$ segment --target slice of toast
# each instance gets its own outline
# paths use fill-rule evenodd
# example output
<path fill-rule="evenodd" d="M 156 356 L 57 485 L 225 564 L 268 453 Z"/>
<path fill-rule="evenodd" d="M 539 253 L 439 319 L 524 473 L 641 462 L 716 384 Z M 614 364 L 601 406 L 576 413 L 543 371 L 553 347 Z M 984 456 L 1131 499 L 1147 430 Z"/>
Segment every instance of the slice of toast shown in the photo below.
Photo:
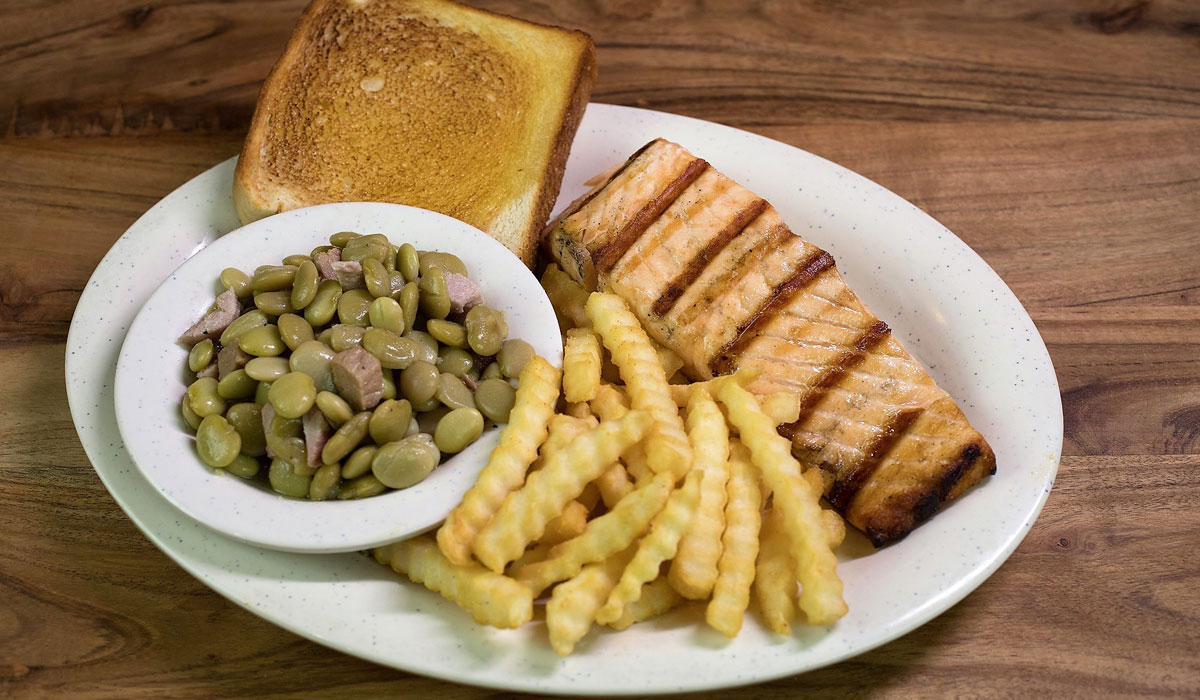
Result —
<path fill-rule="evenodd" d="M 445 213 L 487 231 L 531 266 L 539 234 L 557 197 L 571 142 L 586 106 L 596 74 L 593 42 L 585 33 L 536 24 L 442 0 L 314 0 L 302 15 L 284 52 L 264 84 L 234 176 L 234 201 L 238 216 L 244 223 L 292 208 L 339 201 L 381 201 L 408 204 Z"/>

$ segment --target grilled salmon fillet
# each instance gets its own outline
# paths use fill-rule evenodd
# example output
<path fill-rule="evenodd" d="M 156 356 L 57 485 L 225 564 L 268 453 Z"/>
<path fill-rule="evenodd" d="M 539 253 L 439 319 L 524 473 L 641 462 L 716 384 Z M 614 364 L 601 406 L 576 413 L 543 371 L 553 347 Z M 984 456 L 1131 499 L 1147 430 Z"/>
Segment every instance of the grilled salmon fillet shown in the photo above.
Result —
<path fill-rule="evenodd" d="M 708 379 L 745 367 L 764 371 L 751 388 L 755 392 L 791 391 L 802 397 L 800 420 L 778 428 L 793 444 L 793 452 L 803 465 L 821 467 L 828 501 L 878 546 L 904 536 L 946 502 L 995 471 L 995 454 L 953 401 L 848 287 L 828 253 L 793 233 L 771 205 L 676 144 L 659 138 L 640 149 L 596 188 L 566 209 L 543 233 L 543 246 L 567 273 L 590 289 L 614 292 L 628 301 L 652 337 L 681 356 L 692 379 Z"/>

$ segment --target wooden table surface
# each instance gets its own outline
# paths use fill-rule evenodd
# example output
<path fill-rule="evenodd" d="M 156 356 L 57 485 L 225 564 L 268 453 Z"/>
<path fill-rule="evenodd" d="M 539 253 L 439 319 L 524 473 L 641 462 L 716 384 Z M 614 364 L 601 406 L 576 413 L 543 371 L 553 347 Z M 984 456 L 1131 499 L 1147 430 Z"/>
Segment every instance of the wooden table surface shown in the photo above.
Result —
<path fill-rule="evenodd" d="M 478 3 L 513 15 L 585 29 L 597 40 L 600 78 L 592 100 L 665 110 L 745 128 L 813 151 L 872 178 L 928 211 L 971 245 L 1008 283 L 1030 312 L 1049 346 L 1062 388 L 1066 433 L 1059 476 L 1039 521 L 1007 563 L 959 605 L 911 634 L 855 659 L 807 674 L 711 697 L 1139 696 L 1200 693 L 1200 134 L 1200 4 L 1181 0 L 737 2 L 602 0 L 569 2 L 497 0 Z M 68 413 L 62 364 L 68 324 L 85 282 L 109 246 L 140 214 L 187 179 L 238 151 L 262 80 L 283 46 L 304 1 L 29 0 L 0 3 L 0 226 L 0 520 L 0 696 L 145 697 L 417 695 L 474 699 L 498 694 L 397 672 L 326 649 L 246 613 L 199 583 L 151 545 L 115 504 L 87 462 Z"/>

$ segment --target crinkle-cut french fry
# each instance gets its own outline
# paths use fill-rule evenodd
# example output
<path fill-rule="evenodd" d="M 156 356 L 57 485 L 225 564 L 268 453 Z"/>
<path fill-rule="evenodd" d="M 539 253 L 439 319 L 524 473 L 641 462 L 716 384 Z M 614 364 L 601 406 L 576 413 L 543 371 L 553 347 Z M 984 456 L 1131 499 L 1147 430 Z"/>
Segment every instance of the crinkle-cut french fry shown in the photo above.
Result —
<path fill-rule="evenodd" d="M 534 356 L 519 374 L 519 383 L 509 423 L 503 428 L 499 443 L 490 455 L 488 463 L 480 473 L 460 504 L 450 513 L 437 533 L 437 542 L 443 553 L 452 563 L 463 564 L 470 562 L 471 545 L 478 532 L 490 521 L 509 493 L 521 486 L 527 471 L 536 458 L 539 446 L 547 437 L 547 430 L 559 391 L 560 372 L 541 356 Z"/>
<path fill-rule="evenodd" d="M 625 605 L 621 615 L 617 620 L 610 622 L 607 626 L 616 630 L 624 630 L 634 623 L 647 620 L 667 612 L 685 600 L 669 583 L 665 578 L 661 577 L 643 587 L 641 595 L 638 599 Z"/>
<path fill-rule="evenodd" d="M 578 497 L 589 482 L 593 480 L 629 447 L 643 438 L 652 424 L 652 417 L 645 411 L 631 411 L 621 419 L 603 423 L 579 436 L 568 446 L 550 456 L 539 471 L 531 473 L 524 486 L 507 497 L 490 523 L 479 532 L 473 544 L 473 551 L 481 563 L 496 572 L 503 571 L 506 564 L 520 556 L 529 543 L 541 537 L 548 521 L 557 515 L 567 502 Z"/>
<path fill-rule="evenodd" d="M 541 283 L 556 312 L 562 320 L 568 322 L 569 326 L 580 327 L 587 326 L 590 322 L 584 309 L 588 293 L 584 288 L 573 280 L 555 264 L 549 264 L 545 270 L 541 279 Z"/>
<path fill-rule="evenodd" d="M 847 607 L 843 597 L 843 585 L 836 571 L 836 560 L 823 526 L 818 492 L 814 492 L 807 480 L 802 477 L 800 465 L 791 453 L 791 443 L 779 434 L 769 418 L 762 413 L 754 396 L 733 380 L 718 383 L 718 397 L 728 408 L 730 421 L 739 429 L 742 441 L 750 450 L 754 465 L 760 470 L 765 486 L 772 492 L 774 507 L 781 510 L 796 566 L 796 575 L 802 587 L 799 604 L 812 625 L 830 625 L 846 613 Z"/>
<path fill-rule="evenodd" d="M 845 522 L 841 515 L 834 510 L 822 509 L 821 514 L 825 532 L 831 548 L 837 548 L 844 541 L 846 534 Z"/>
<path fill-rule="evenodd" d="M 686 424 L 694 455 L 693 470 L 703 471 L 700 489 L 700 501 L 692 524 L 679 543 L 678 551 L 671 564 L 668 576 L 669 583 L 685 598 L 700 600 L 708 598 L 718 575 L 718 561 L 721 557 L 727 495 L 726 484 L 729 478 L 729 438 L 725 418 L 707 391 L 702 388 L 694 391 L 688 404 Z"/>
<path fill-rule="evenodd" d="M 630 546 L 646 531 L 652 520 L 663 508 L 673 489 L 672 477 L 663 473 L 623 498 L 613 509 L 589 522 L 581 535 L 554 547 L 547 558 L 512 571 L 513 576 L 538 594 L 553 583 L 572 577 L 586 564 L 602 560 Z"/>
<path fill-rule="evenodd" d="M 629 409 L 629 400 L 621 389 L 611 384 L 603 383 L 598 388 L 595 397 L 588 402 L 592 412 L 602 420 L 616 420 L 623 416 Z"/>
<path fill-rule="evenodd" d="M 456 603 L 471 614 L 476 622 L 502 628 L 515 628 L 532 619 L 533 594 L 527 587 L 508 577 L 491 572 L 472 562 L 464 566 L 454 564 L 444 557 L 434 539 L 427 534 L 379 548 L 374 553 L 376 560 L 388 564 L 395 571 Z"/>
<path fill-rule="evenodd" d="M 614 362 L 620 369 L 633 408 L 647 410 L 654 419 L 654 429 L 648 437 L 644 448 L 650 468 L 656 473 L 671 472 L 678 480 L 691 468 L 692 451 L 676 407 L 671 399 L 669 387 L 661 365 L 646 333 L 624 300 L 618 296 L 606 293 L 593 293 L 588 300 L 586 309 L 594 327 L 611 353 Z"/>
<path fill-rule="evenodd" d="M 755 597 L 766 626 L 777 634 L 787 636 L 791 634 L 791 624 L 796 618 L 796 600 L 798 585 L 795 576 L 795 568 L 790 551 L 790 544 L 778 510 L 771 508 L 763 517 L 754 583 Z"/>
<path fill-rule="evenodd" d="M 582 419 L 567 415 L 557 414 L 550 419 L 548 436 L 542 444 L 539 450 L 539 455 L 529 470 L 530 473 L 541 469 L 542 465 L 556 452 L 564 448 L 582 433 L 598 425 L 598 421 L 593 417 Z"/>
<path fill-rule="evenodd" d="M 572 578 L 556 587 L 546 606 L 546 623 L 552 648 L 564 657 L 572 652 L 576 643 L 587 634 L 595 620 L 595 613 L 605 601 L 632 556 L 632 548 L 614 555 L 603 561 L 588 565 Z"/>
<path fill-rule="evenodd" d="M 683 360 L 679 355 L 669 348 L 660 344 L 651 338 L 651 343 L 658 357 L 660 364 L 663 368 L 665 376 L 669 381 L 683 366 Z"/>
<path fill-rule="evenodd" d="M 786 391 L 764 394 L 759 397 L 761 409 L 771 420 L 776 425 L 791 423 L 798 419 L 800 410 L 800 398 L 798 394 Z"/>
<path fill-rule="evenodd" d="M 824 482 L 820 468 L 811 468 L 803 471 L 802 476 L 808 484 L 811 491 L 817 494 L 819 498 L 824 491 Z"/>
<path fill-rule="evenodd" d="M 601 360 L 602 356 L 599 336 L 591 328 L 575 328 L 567 331 L 565 342 L 563 361 L 563 395 L 568 402 L 584 402 L 592 400 L 595 396 L 600 384 Z"/>
<path fill-rule="evenodd" d="M 574 538 L 583 532 L 587 524 L 589 509 L 576 499 L 567 503 L 560 513 L 548 522 L 541 539 L 543 543 L 554 545 Z"/>
<path fill-rule="evenodd" d="M 517 560 L 509 564 L 505 571 L 505 575 L 513 577 L 514 572 L 525 566 L 545 560 L 549 556 L 550 552 L 554 545 L 543 543 L 539 543 L 527 549 Z"/>
<path fill-rule="evenodd" d="M 733 442 L 729 461 L 728 504 L 726 508 L 726 527 L 722 537 L 723 550 L 718 566 L 720 572 L 712 591 L 712 597 L 706 610 L 706 620 L 710 626 L 730 637 L 735 637 L 740 630 L 744 613 L 749 603 L 751 585 L 755 576 L 755 560 L 758 551 L 762 497 L 756 473 L 747 450 L 740 442 Z"/>
<path fill-rule="evenodd" d="M 596 481 L 586 486 L 584 490 L 576 500 L 584 505 L 590 514 L 601 500 L 600 492 L 596 485 Z"/>
<path fill-rule="evenodd" d="M 626 495 L 632 491 L 634 487 L 625 468 L 620 462 L 616 462 L 607 469 L 593 484 L 597 487 L 606 508 L 612 508 Z"/>
<path fill-rule="evenodd" d="M 585 420 L 593 417 L 588 403 L 584 402 L 572 403 L 568 401 L 565 411 L 566 415 L 582 420 Z"/>
<path fill-rule="evenodd" d="M 673 400 L 680 409 L 686 406 L 693 392 L 702 388 L 714 395 L 718 384 L 731 378 L 743 387 L 747 387 L 763 374 L 762 368 L 739 368 L 731 375 L 727 375 L 708 380 L 684 384 L 672 384 L 669 388 Z"/>
<path fill-rule="evenodd" d="M 680 539 L 690 526 L 698 504 L 702 471 L 693 471 L 688 474 L 683 486 L 675 491 L 669 498 L 662 511 L 657 514 L 652 522 L 649 533 L 641 539 L 633 559 L 622 575 L 620 581 L 598 613 L 596 620 L 602 624 L 608 624 L 619 619 L 626 604 L 639 598 L 644 585 L 658 577 L 661 563 L 675 556 Z"/>
<path fill-rule="evenodd" d="M 603 420 L 616 420 L 629 411 L 629 401 L 624 392 L 618 387 L 605 383 L 600 386 L 594 399 L 589 402 L 593 412 Z M 623 460 L 626 471 L 637 486 L 643 485 L 653 478 L 654 472 L 649 468 L 644 450 L 642 445 L 635 445 L 625 453 Z"/>

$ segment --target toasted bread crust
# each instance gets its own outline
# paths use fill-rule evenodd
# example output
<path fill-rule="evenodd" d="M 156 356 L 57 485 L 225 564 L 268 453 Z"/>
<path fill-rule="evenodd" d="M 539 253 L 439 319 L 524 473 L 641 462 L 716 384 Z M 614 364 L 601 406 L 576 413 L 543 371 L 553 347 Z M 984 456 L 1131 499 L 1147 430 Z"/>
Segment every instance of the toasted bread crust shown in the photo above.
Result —
<path fill-rule="evenodd" d="M 551 158 L 540 187 L 534 213 L 523 236 L 524 246 L 517 255 L 531 266 L 535 260 L 541 234 L 556 201 L 564 175 L 571 144 L 584 115 L 597 74 L 594 45 L 589 41 L 582 59 L 579 64 L 571 92 L 571 98 L 566 107 L 561 126 L 556 136 Z"/>
<path fill-rule="evenodd" d="M 538 235 L 557 197 L 570 147 L 596 79 L 595 52 L 590 37 L 581 32 L 532 23 L 443 0 L 314 0 L 304 11 L 284 52 L 264 83 L 236 171 L 232 197 L 239 217 L 244 223 L 288 209 L 331 201 L 393 201 L 441 211 L 489 232 L 531 266 L 535 257 Z"/>

